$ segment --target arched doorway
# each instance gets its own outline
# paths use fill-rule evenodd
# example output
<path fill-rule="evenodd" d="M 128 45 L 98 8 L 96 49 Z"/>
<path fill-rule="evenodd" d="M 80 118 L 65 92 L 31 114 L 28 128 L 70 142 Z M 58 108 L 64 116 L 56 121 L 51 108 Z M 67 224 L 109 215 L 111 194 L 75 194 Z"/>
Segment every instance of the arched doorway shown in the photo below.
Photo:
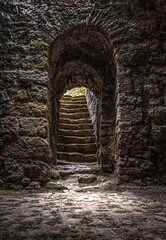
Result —
<path fill-rule="evenodd" d="M 108 39 L 97 29 L 85 26 L 80 26 L 67 32 L 58 38 L 51 44 L 49 52 L 49 70 L 50 84 L 49 88 L 50 92 L 50 108 L 51 112 L 50 125 L 50 141 L 54 159 L 53 163 L 56 163 L 57 151 L 56 147 L 57 143 L 57 132 L 59 124 L 59 115 L 60 99 L 67 89 L 84 86 L 92 91 L 94 96 L 90 96 L 96 101 L 100 100 L 100 104 L 96 110 L 96 115 L 100 111 L 99 122 L 97 151 L 97 155 L 103 169 L 110 171 L 113 169 L 114 163 L 114 132 L 115 124 L 114 83 L 111 45 Z"/>

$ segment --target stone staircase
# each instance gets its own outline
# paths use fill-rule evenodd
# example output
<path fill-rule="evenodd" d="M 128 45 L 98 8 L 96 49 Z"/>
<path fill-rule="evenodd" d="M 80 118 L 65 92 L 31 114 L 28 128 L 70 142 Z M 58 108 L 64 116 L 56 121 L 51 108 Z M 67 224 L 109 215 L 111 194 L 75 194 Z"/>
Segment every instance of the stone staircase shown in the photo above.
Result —
<path fill-rule="evenodd" d="M 93 126 L 90 117 L 85 96 L 74 97 L 68 96 L 63 96 L 60 101 L 60 118 L 58 135 L 57 152 L 57 161 L 58 165 L 65 165 L 66 167 L 72 165 L 94 165 L 96 162 L 96 147 Z"/>

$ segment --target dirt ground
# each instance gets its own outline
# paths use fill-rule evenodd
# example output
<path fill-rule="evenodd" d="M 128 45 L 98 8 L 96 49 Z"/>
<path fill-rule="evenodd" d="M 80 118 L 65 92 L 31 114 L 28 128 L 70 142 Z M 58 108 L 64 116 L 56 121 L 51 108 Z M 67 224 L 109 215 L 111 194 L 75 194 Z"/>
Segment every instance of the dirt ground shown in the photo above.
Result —
<path fill-rule="evenodd" d="M 90 184 L 77 184 L 78 175 L 70 177 L 60 182 L 69 188 L 66 190 L 60 191 L 40 189 L 36 191 L 23 191 L 19 192 L 9 191 L 0 191 L 0 240 L 18 240 L 22 239 L 45 240 L 71 240 L 75 239 L 88 240 L 139 240 L 143 239 L 150 240 L 166 240 L 166 187 L 162 186 L 147 186 L 141 187 L 133 185 L 117 185 L 107 176 L 97 176 L 97 182 Z"/>

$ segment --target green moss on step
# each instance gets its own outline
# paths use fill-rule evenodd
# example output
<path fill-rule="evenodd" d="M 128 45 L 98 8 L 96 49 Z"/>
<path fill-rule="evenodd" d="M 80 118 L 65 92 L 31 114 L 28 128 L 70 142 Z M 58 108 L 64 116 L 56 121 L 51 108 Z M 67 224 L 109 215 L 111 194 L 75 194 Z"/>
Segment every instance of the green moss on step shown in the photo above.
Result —
<path fill-rule="evenodd" d="M 64 186 L 60 183 L 56 182 L 48 182 L 46 186 L 47 189 L 54 190 L 64 190 L 68 188 Z"/>

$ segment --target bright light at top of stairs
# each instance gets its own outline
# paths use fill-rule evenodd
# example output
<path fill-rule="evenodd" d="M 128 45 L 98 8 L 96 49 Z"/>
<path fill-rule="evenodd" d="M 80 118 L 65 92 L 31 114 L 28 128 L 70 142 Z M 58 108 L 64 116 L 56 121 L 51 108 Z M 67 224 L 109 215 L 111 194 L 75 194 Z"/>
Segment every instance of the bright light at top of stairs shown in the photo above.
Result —
<path fill-rule="evenodd" d="M 85 95 L 85 90 L 86 92 L 85 87 L 84 88 L 83 86 L 79 88 L 77 87 L 67 91 L 66 92 L 64 95 L 69 95 L 73 97 L 77 96 L 81 96 Z"/>

